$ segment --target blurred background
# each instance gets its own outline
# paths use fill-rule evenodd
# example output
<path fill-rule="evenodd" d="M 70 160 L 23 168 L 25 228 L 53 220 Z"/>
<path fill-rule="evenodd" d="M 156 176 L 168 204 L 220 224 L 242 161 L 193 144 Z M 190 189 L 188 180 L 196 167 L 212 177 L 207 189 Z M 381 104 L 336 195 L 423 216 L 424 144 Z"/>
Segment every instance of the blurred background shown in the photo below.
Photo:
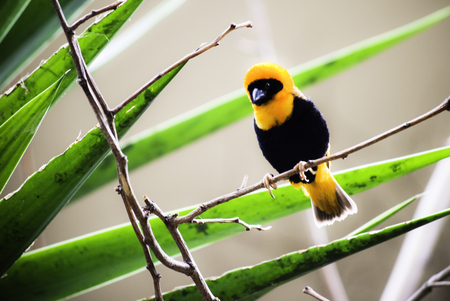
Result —
<path fill-rule="evenodd" d="M 242 89 L 243 76 L 253 64 L 263 61 L 273 61 L 288 69 L 347 46 L 414 21 L 450 4 L 445 0 L 359 1 L 276 1 L 251 0 L 206 1 L 193 0 L 185 2 L 111 62 L 94 72 L 95 79 L 110 106 L 115 106 L 155 75 L 203 43 L 212 41 L 232 22 L 239 23 L 252 20 L 254 28 L 235 31 L 225 38 L 219 46 L 190 61 L 162 93 L 124 139 L 235 90 Z M 303 90 L 317 105 L 327 121 L 331 135 L 332 153 L 344 149 L 420 115 L 440 104 L 450 93 L 450 20 L 446 20 L 377 56 L 325 81 Z M 268 172 L 275 172 L 262 156 L 254 134 L 252 116 L 234 124 L 131 173 L 132 184 L 138 197 L 146 194 L 167 211 L 203 202 L 235 190 L 247 173 L 250 185 L 260 180 Z M 192 253 L 205 277 L 218 276 L 232 269 L 256 264 L 315 244 L 314 239 L 326 235 L 330 241 L 341 238 L 365 222 L 398 203 L 424 191 L 435 166 L 431 166 L 353 197 L 358 206 L 358 214 L 325 228 L 310 227 L 311 211 L 300 212 L 270 224 L 273 228 L 267 232 L 249 231 Z M 28 176 L 53 157 L 63 152 L 80 134 L 85 135 L 97 122 L 87 100 L 79 87 L 74 85 L 58 104 L 49 112 L 23 160 L 5 189 L 5 194 L 17 189 Z M 51 222 L 38 241 L 40 247 L 127 222 L 128 218 L 120 198 L 114 191 L 115 181 L 67 207 Z M 379 300 L 385 287 L 403 241 L 403 236 L 337 262 L 337 266 L 349 300 Z M 335 161 L 331 170 L 336 171 L 448 145 L 450 122 L 449 114 L 443 113 L 426 122 L 350 156 L 344 161 Z M 104 287 L 79 296 L 72 300 L 133 300 L 154 295 L 150 274 L 144 271 Z M 322 271 L 318 270 L 274 290 L 260 300 L 313 300 L 301 292 L 308 285 L 330 299 L 346 298 L 331 294 Z M 420 277 L 421 283 L 450 264 L 450 238 L 447 231 L 450 221 L 447 217 L 436 248 L 428 259 Z M 190 283 L 190 279 L 158 265 L 157 269 L 162 275 L 163 292 Z M 60 31 L 54 40 L 20 77 L 36 68 L 41 60 L 46 59 L 66 42 Z M 122 31 L 138 21 L 162 2 L 146 0 Z M 412 219 L 417 203 L 413 204 L 380 226 L 382 227 Z M 450 300 L 450 288 L 438 288 L 424 300 Z M 96 0 L 89 3 L 80 14 L 110 4 L 113 0 Z"/>

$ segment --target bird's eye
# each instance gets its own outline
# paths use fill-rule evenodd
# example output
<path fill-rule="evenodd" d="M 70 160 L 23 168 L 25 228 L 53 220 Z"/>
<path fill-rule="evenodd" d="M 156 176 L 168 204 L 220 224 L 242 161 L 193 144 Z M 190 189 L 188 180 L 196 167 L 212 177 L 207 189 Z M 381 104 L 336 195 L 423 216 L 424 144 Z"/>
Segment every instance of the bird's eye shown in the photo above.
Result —
<path fill-rule="evenodd" d="M 265 88 L 267 91 L 270 87 L 270 84 L 271 83 L 267 82 L 265 84 Z"/>

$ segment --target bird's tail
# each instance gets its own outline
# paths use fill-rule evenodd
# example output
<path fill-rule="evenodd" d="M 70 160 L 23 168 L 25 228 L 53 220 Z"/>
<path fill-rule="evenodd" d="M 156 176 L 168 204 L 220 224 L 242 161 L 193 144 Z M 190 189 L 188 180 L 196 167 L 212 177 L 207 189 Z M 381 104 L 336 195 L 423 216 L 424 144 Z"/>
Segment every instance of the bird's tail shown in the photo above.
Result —
<path fill-rule="evenodd" d="M 340 221 L 346 218 L 348 214 L 353 214 L 357 212 L 357 207 L 355 203 L 339 185 L 331 174 L 329 169 L 325 163 L 318 166 L 316 173 L 315 180 L 311 183 L 292 183 L 294 187 L 299 186 L 301 187 L 305 194 L 311 198 L 312 206 L 316 224 L 319 228 L 325 225 L 331 225 L 336 220 Z"/>

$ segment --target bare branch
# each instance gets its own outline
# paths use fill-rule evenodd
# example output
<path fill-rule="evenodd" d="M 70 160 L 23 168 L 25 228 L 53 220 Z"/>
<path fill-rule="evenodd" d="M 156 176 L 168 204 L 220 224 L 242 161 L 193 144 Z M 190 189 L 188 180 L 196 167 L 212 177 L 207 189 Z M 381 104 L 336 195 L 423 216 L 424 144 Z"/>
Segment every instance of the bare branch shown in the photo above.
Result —
<path fill-rule="evenodd" d="M 185 274 L 192 278 L 204 300 L 220 300 L 214 296 L 207 285 L 205 280 L 196 264 L 194 259 L 189 250 L 187 245 L 178 229 L 178 225 L 174 222 L 177 215 L 165 215 L 164 213 L 154 201 L 149 199 L 147 196 L 144 196 L 144 201 L 146 205 L 144 211 L 150 214 L 154 214 L 163 221 L 170 233 L 178 247 L 183 258 L 184 262 L 188 263 L 190 267 L 189 273 Z"/>
<path fill-rule="evenodd" d="M 407 301 L 417 301 L 422 299 L 423 298 L 432 291 L 433 287 L 446 286 L 450 286 L 450 281 L 441 281 L 444 279 L 448 277 L 450 277 L 450 266 L 449 266 L 437 274 L 434 275 L 419 288 Z"/>
<path fill-rule="evenodd" d="M 70 25 L 71 30 L 75 31 L 80 25 L 84 23 L 91 18 L 98 15 L 108 11 L 117 9 L 120 5 L 122 5 L 124 1 L 119 0 L 114 3 L 104 7 L 97 10 L 93 10 L 89 13 L 77 20 L 71 27 Z"/>
<path fill-rule="evenodd" d="M 350 154 L 376 143 L 389 137 L 411 127 L 420 123 L 446 110 L 450 112 L 450 96 L 443 101 L 440 105 L 426 113 L 408 122 L 402 124 L 383 133 L 347 149 L 330 156 L 315 160 L 310 161 L 306 163 L 305 168 L 306 169 L 319 165 L 323 163 L 339 159 L 343 159 L 347 158 Z M 291 174 L 285 174 L 286 178 L 295 174 L 295 171 Z"/>
<path fill-rule="evenodd" d="M 239 189 L 244 189 L 246 187 L 248 179 L 248 175 L 245 175 L 242 183 Z"/>
<path fill-rule="evenodd" d="M 201 46 L 194 51 L 173 64 L 169 67 L 157 75 L 130 96 L 124 101 L 112 110 L 113 113 L 116 114 L 124 107 L 132 101 L 141 93 L 158 80 L 165 75 L 177 67 L 193 58 L 214 47 L 218 46 L 220 41 L 228 34 L 234 30 L 246 27 L 251 28 L 253 24 L 249 21 L 239 24 L 232 23 L 226 30 L 213 41 L 211 43 Z"/>
<path fill-rule="evenodd" d="M 322 296 L 313 290 L 311 287 L 307 286 L 303 289 L 303 293 L 304 293 L 313 297 L 320 301 L 330 301 L 330 300 Z"/>
<path fill-rule="evenodd" d="M 330 161 L 345 158 L 350 154 L 384 139 L 399 132 L 428 119 L 446 110 L 450 112 L 450 95 L 444 102 L 432 110 L 412 120 L 372 138 L 347 149 L 330 156 L 325 157 L 315 160 L 308 161 L 303 165 L 305 169 L 311 168 L 320 164 Z M 241 187 L 235 191 L 225 195 L 216 198 L 206 203 L 201 204 L 200 206 L 184 216 L 177 217 L 177 223 L 179 224 L 192 222 L 192 220 L 200 215 L 204 212 L 216 206 L 260 189 L 266 187 L 264 183 L 265 178 L 261 181 L 245 188 Z M 280 181 L 290 179 L 288 178 L 300 172 L 297 167 L 297 166 L 292 169 L 271 178 L 269 183 L 272 185 Z"/>
<path fill-rule="evenodd" d="M 147 244 L 145 243 L 145 239 L 141 232 L 139 228 L 138 222 L 135 216 L 131 207 L 128 202 L 124 202 L 129 219 L 134 230 L 143 249 L 147 264 L 146 267 L 150 273 L 153 279 L 154 286 L 155 292 L 155 299 L 158 301 L 162 301 L 163 299 L 162 292 L 160 284 L 161 275 L 157 272 L 152 260 L 150 251 L 149 253 Z M 121 188 L 119 187 L 115 190 L 121 194 Z"/>
<path fill-rule="evenodd" d="M 115 157 L 116 161 L 119 183 L 118 191 L 122 198 L 134 230 L 143 248 L 145 257 L 147 261 L 147 268 L 154 279 L 155 293 L 158 299 L 163 301 L 161 290 L 159 283 L 160 276 L 155 269 L 147 245 L 151 248 L 157 258 L 165 265 L 179 272 L 190 274 L 192 269 L 189 263 L 177 261 L 166 255 L 157 242 L 147 221 L 147 217 L 143 213 L 137 201 L 131 185 L 128 173 L 128 165 L 127 158 L 120 149 L 113 120 L 114 118 L 109 109 L 94 81 L 87 70 L 74 30 L 69 27 L 63 13 L 60 5 L 57 0 L 51 0 L 69 44 L 71 54 L 75 64 L 78 76 L 78 82 L 82 88 L 92 107 L 99 123 L 100 128 L 106 139 Z M 143 234 L 137 223 L 136 219 L 142 224 Z"/>
<path fill-rule="evenodd" d="M 192 223 L 200 224 L 211 223 L 236 223 L 241 225 L 245 227 L 247 231 L 249 231 L 253 229 L 256 229 L 260 231 L 265 231 L 271 229 L 271 226 L 265 227 L 260 226 L 262 225 L 250 225 L 236 217 L 235 218 L 211 219 L 196 219 L 192 220 Z"/>

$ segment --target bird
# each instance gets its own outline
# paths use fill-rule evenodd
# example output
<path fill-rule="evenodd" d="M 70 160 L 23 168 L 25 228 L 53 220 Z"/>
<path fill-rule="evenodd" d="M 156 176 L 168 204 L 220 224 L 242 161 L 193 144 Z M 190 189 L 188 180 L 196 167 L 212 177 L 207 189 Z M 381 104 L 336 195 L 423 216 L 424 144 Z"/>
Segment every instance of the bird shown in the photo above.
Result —
<path fill-rule="evenodd" d="M 315 223 L 319 228 L 344 219 L 350 214 L 357 213 L 357 205 L 340 186 L 331 174 L 329 162 L 323 163 L 315 167 L 304 170 L 304 165 L 307 161 L 321 158 L 329 155 L 330 146 L 329 142 L 330 137 L 326 121 L 314 103 L 308 98 L 295 86 L 292 78 L 288 71 L 274 63 L 264 62 L 255 65 L 248 70 L 244 78 L 244 85 L 248 97 L 253 107 L 254 123 L 254 128 L 259 145 L 263 155 L 272 166 L 280 173 L 295 168 L 300 172 L 288 178 L 291 184 L 296 189 L 302 189 L 306 196 L 310 196 Z M 263 179 L 264 185 L 272 196 L 270 187 L 277 188 L 275 184 L 271 182 L 273 175 L 269 173 Z"/>

